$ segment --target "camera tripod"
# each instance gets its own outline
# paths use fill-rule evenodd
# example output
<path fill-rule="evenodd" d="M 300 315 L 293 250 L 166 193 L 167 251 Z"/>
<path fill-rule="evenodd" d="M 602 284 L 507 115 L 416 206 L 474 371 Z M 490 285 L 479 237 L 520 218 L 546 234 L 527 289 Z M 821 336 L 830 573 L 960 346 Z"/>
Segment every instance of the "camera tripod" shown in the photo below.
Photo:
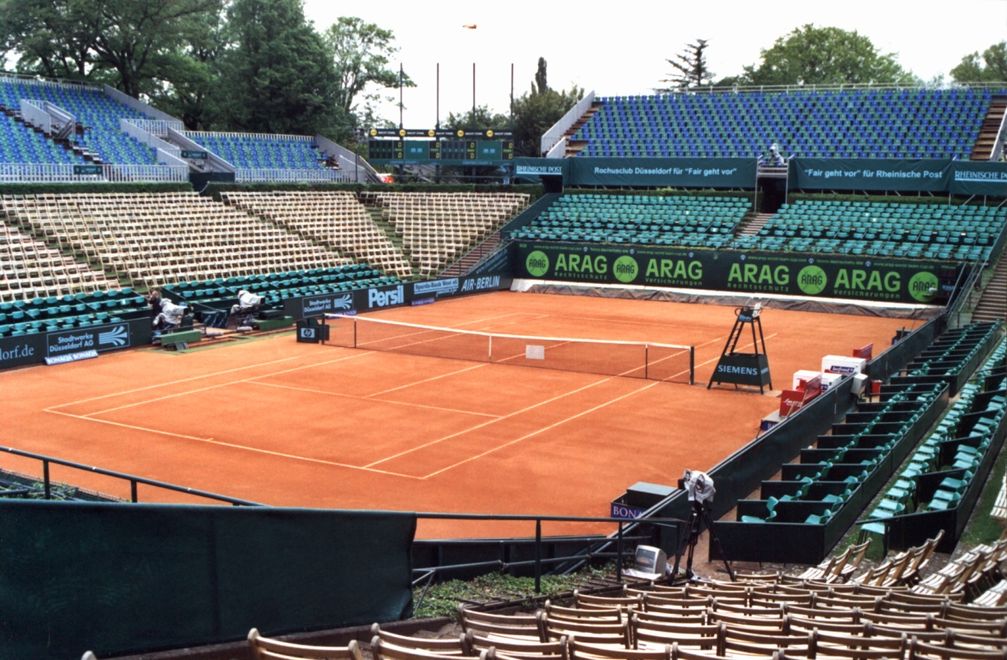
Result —
<path fill-rule="evenodd" d="M 686 580 L 693 580 L 696 576 L 692 571 L 695 547 L 699 539 L 704 523 L 723 561 L 731 581 L 735 581 L 735 575 L 733 569 L 724 552 L 719 538 L 714 532 L 709 510 L 705 504 L 695 500 L 690 500 L 691 509 L 690 513 L 689 532 L 687 540 L 687 551 L 685 575 Z M 676 576 L 684 548 L 680 543 L 675 563 Z"/>

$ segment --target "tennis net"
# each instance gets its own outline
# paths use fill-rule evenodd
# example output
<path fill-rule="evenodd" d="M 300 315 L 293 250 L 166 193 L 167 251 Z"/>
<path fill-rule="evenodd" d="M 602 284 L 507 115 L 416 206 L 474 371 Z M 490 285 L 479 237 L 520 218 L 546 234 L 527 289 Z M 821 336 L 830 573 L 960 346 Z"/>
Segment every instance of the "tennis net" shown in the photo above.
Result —
<path fill-rule="evenodd" d="M 423 325 L 370 317 L 329 314 L 324 319 L 329 328 L 327 344 L 343 347 L 425 356 L 570 371 L 693 384 L 695 373 L 695 346 L 658 343 L 578 338 L 567 338 L 510 334 Z"/>

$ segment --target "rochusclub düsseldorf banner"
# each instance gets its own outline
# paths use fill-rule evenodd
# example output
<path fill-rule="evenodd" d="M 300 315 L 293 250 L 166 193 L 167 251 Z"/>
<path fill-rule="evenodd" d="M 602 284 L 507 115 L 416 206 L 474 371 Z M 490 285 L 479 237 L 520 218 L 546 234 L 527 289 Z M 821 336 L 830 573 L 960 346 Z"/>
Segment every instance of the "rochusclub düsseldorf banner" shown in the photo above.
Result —
<path fill-rule="evenodd" d="M 957 266 L 949 263 L 802 254 L 700 250 L 681 248 L 540 243 L 517 243 L 514 255 L 514 277 L 523 278 L 661 286 L 704 289 L 912 303 L 941 304 L 946 300 L 948 287 L 955 282 Z"/>

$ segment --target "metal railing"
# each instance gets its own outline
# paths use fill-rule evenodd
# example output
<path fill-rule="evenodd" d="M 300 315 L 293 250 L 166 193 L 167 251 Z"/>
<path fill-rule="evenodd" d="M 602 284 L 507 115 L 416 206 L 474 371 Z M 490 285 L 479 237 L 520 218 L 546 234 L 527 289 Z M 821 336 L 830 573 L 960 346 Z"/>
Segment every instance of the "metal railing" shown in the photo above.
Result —
<path fill-rule="evenodd" d="M 188 181 L 188 168 L 159 165 L 138 165 L 116 164 L 87 165 L 26 163 L 0 163 L 0 182 L 21 183 L 56 182 L 73 183 L 102 181 L 123 182 L 177 182 L 182 183 Z M 88 168 L 87 173 L 74 169 L 79 167 Z"/>
<path fill-rule="evenodd" d="M 553 147 L 563 140 L 564 135 L 591 106 L 595 99 L 595 91 L 590 91 L 568 111 L 550 128 L 543 135 L 540 141 L 540 154 L 550 154 L 549 157 L 562 157 L 562 153 L 558 156 L 553 156 Z"/>
<path fill-rule="evenodd" d="M 295 182 L 312 181 L 329 182 L 344 181 L 350 178 L 339 172 L 327 169 L 296 169 L 274 168 L 247 168 L 235 167 L 235 182 Z"/>
<path fill-rule="evenodd" d="M 138 485 L 144 485 L 238 506 L 264 506 L 260 503 L 244 500 L 197 489 L 180 486 L 165 482 L 83 464 L 4 446 L 0 446 L 0 451 L 11 455 L 40 461 L 41 477 L 45 499 L 51 499 L 53 482 L 50 473 L 50 466 L 56 465 L 129 482 L 130 486 L 130 501 L 134 503 L 139 502 L 138 491 Z"/>
<path fill-rule="evenodd" d="M 546 564 L 565 564 L 585 562 L 597 558 L 616 558 L 616 579 L 622 581 L 622 558 L 626 555 L 625 548 L 627 541 L 650 540 L 651 535 L 627 536 L 625 532 L 628 523 L 636 530 L 641 525 L 649 525 L 676 528 L 679 542 L 682 538 L 682 529 L 690 523 L 683 519 L 667 517 L 651 517 L 644 520 L 630 521 L 609 517 L 545 516 L 510 514 L 476 514 L 421 512 L 416 514 L 418 520 L 521 521 L 534 523 L 534 559 L 507 562 L 501 559 L 414 568 L 413 586 L 432 583 L 439 573 L 464 569 L 489 569 L 506 570 L 512 568 L 529 566 L 533 568 L 535 594 L 541 593 L 541 577 Z M 549 538 L 542 535 L 543 522 L 592 523 L 609 523 L 618 525 L 616 532 L 608 537 L 595 536 L 587 537 L 560 537 L 574 543 L 583 541 L 583 549 L 571 555 L 546 558 L 542 556 L 542 546 Z M 615 551 L 604 549 L 614 543 Z"/>
<path fill-rule="evenodd" d="M 295 141 L 314 142 L 314 137 L 310 135 L 303 135 L 271 133 L 237 132 L 195 131 L 187 131 L 188 135 L 197 137 L 225 137 L 250 138 L 273 140 Z"/>
<path fill-rule="evenodd" d="M 129 118 L 120 120 L 121 121 L 133 125 L 146 132 L 159 138 L 167 137 L 169 133 L 169 129 L 180 131 L 184 131 L 184 126 L 183 122 L 176 120 L 144 119 Z"/>
<path fill-rule="evenodd" d="M 964 82 L 955 84 L 940 84 L 932 85 L 888 83 L 844 83 L 793 85 L 750 85 L 719 86 L 711 85 L 693 87 L 649 94 L 612 94 L 599 97 L 600 100 L 619 98 L 629 98 L 676 94 L 717 93 L 746 93 L 751 92 L 762 93 L 769 92 L 776 93 L 834 91 L 868 91 L 905 90 L 934 91 L 956 89 L 982 89 L 1007 90 L 1007 82 Z"/>

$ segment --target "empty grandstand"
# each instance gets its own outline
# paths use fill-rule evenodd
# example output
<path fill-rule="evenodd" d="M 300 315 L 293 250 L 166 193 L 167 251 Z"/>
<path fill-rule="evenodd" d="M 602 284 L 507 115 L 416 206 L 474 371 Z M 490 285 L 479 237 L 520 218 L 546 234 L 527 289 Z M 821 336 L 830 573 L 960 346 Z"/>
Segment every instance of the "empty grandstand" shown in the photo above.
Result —
<path fill-rule="evenodd" d="M 755 158 L 767 152 L 771 144 L 778 144 L 782 154 L 810 158 L 969 158 L 994 97 L 1007 94 L 1004 89 L 971 87 L 946 89 L 904 88 L 882 89 L 789 89 L 781 91 L 750 90 L 670 93 L 661 95 L 599 98 L 592 116 L 570 136 L 570 150 L 582 157 L 683 157 Z"/>

